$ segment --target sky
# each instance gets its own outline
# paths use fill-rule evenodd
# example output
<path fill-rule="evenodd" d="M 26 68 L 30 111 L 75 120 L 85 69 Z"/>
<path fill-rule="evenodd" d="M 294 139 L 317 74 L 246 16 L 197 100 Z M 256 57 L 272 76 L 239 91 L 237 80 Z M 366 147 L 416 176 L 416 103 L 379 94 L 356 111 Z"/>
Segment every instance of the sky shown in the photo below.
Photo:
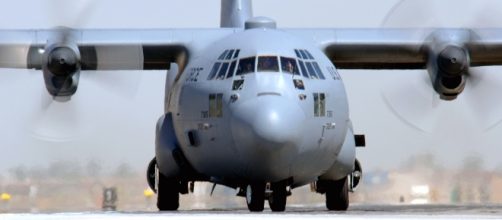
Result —
<path fill-rule="evenodd" d="M 62 160 L 77 161 L 98 160 L 106 167 L 113 167 L 120 163 L 129 163 L 139 170 L 145 169 L 150 159 L 154 157 L 155 122 L 163 113 L 165 71 L 125 71 L 100 77 L 91 74 L 83 75 L 77 93 L 69 103 L 59 103 L 45 104 L 47 99 L 41 72 L 36 71 L 2 69 L 0 76 L 0 174 L 14 166 L 44 166 L 53 161 Z M 366 133 L 367 147 L 356 152 L 364 167 L 369 170 L 395 168 L 412 155 L 422 153 L 433 153 L 445 167 L 459 167 L 466 156 L 479 155 L 484 159 L 486 168 L 491 169 L 502 166 L 499 156 L 502 151 L 500 136 L 502 129 L 497 123 L 502 117 L 502 109 L 496 96 L 502 78 L 496 75 L 502 69 L 492 67 L 477 69 L 480 80 L 476 88 L 489 88 L 490 92 L 476 93 L 470 87 L 455 102 L 441 102 L 434 99 L 432 90 L 426 81 L 426 71 L 379 71 L 341 70 L 349 98 L 351 117 L 356 133 Z M 338 28 L 363 27 L 375 28 L 384 27 L 471 26 L 476 27 L 497 27 L 502 8 L 496 0 L 469 1 L 459 4 L 459 0 L 430 1 L 370 0 L 254 0 L 254 15 L 271 17 L 277 21 L 278 27 Z M 0 29 L 33 29 L 66 26 L 82 28 L 215 28 L 219 26 L 220 0 L 186 0 L 182 1 L 160 0 L 141 1 L 123 0 L 90 1 L 78 0 L 67 1 L 59 0 L 18 0 L 3 3 L 0 24 Z M 37 135 L 62 131 L 64 137 L 75 137 L 68 141 L 56 142 L 39 139 Z M 423 129 L 419 131 L 408 124 L 414 124 Z M 446 14 L 445 8 L 451 9 Z"/>

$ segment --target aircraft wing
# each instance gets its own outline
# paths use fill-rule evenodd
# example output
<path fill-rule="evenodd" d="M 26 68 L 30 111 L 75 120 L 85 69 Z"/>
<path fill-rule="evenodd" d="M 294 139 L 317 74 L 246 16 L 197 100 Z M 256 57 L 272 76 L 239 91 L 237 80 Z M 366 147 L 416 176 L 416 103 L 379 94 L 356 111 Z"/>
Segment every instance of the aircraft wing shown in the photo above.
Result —
<path fill-rule="evenodd" d="M 469 61 L 468 66 L 502 65 L 502 29 L 289 29 L 290 32 L 316 42 L 337 67 L 343 69 L 425 69 L 434 56 L 438 56 L 446 47 L 451 46 L 459 47 L 465 51 Z"/>
<path fill-rule="evenodd" d="M 293 29 L 288 31 L 316 43 L 338 69 L 427 69 L 432 86 L 442 100 L 454 100 L 463 92 L 466 85 L 470 79 L 475 79 L 478 74 L 471 67 L 494 65 L 502 65 L 502 29 L 310 29 Z"/>
<path fill-rule="evenodd" d="M 60 46 L 77 47 L 80 53 L 82 70 L 145 70 L 168 69 L 171 62 L 182 63 L 186 61 L 191 52 L 197 48 L 203 48 L 204 44 L 208 44 L 233 32 L 233 29 L 184 29 L 120 30 L 87 30 L 65 29 L 54 29 L 52 30 L 0 30 L 0 68 L 13 68 L 42 69 L 44 54 L 47 49 Z"/>

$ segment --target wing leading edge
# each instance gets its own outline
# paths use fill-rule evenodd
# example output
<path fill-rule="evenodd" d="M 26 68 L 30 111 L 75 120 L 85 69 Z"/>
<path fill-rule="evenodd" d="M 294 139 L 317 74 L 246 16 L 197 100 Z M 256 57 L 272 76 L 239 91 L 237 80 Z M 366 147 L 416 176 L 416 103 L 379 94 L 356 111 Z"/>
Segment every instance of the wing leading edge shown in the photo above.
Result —
<path fill-rule="evenodd" d="M 28 31 L 0 30 L 0 68 L 6 68 L 41 69 L 45 59 L 44 54 L 46 49 L 52 45 L 66 44 L 75 45 L 80 53 L 82 70 L 154 70 L 169 69 L 171 63 L 176 63 L 182 67 L 186 64 L 190 55 L 197 50 L 233 32 L 235 30 L 229 29 L 188 29 L 144 30 L 72 30 L 65 30 L 65 40 L 59 40 L 62 30 L 32 30 Z"/>
<path fill-rule="evenodd" d="M 426 69 L 431 56 L 438 53 L 447 46 L 452 45 L 460 47 L 467 52 L 469 59 L 469 66 L 502 65 L 502 29 L 289 29 L 288 31 L 316 42 L 337 67 L 343 69 Z"/>

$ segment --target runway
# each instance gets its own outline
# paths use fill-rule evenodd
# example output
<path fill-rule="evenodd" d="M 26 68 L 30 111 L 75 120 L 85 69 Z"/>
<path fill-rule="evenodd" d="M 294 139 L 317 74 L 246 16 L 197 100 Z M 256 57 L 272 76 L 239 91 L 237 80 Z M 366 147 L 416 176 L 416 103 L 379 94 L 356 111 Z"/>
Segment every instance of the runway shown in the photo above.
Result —
<path fill-rule="evenodd" d="M 322 206 L 310 207 L 288 207 L 286 212 L 282 213 L 273 213 L 267 210 L 262 213 L 250 213 L 245 209 L 219 210 L 185 210 L 174 212 L 101 212 L 67 213 L 13 214 L 0 214 L 0 219 L 5 220 L 59 220 L 74 219 L 79 220 L 102 219 L 119 219 L 123 220 L 150 219 L 177 219 L 224 220 L 247 219 L 286 219 L 290 220 L 311 219 L 351 219 L 356 220 L 379 219 L 404 219 L 408 220 L 421 219 L 502 219 L 502 205 L 399 205 L 353 205 L 348 212 L 327 212 Z"/>

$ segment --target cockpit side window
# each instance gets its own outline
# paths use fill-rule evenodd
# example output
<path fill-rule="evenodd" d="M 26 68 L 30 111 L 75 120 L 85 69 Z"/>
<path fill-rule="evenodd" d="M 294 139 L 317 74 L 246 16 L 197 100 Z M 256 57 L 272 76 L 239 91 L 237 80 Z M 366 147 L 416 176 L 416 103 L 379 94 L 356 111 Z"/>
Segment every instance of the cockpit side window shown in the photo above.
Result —
<path fill-rule="evenodd" d="M 222 63 L 215 63 L 215 64 L 211 70 L 211 71 L 207 79 L 207 80 L 211 80 L 214 79 L 214 78 L 216 75 L 218 71 L 221 64 Z"/>
<path fill-rule="evenodd" d="M 325 78 L 324 73 L 323 75 L 322 71 L 317 62 L 313 62 L 313 66 L 316 71 L 316 72 L 320 79 L 324 80 Z"/>
<path fill-rule="evenodd" d="M 222 80 L 220 79 L 225 79 L 225 78 L 229 65 L 228 63 L 223 63 L 221 69 L 220 67 L 220 71 L 219 71 L 217 79 Z"/>
<path fill-rule="evenodd" d="M 237 76 L 246 74 L 251 73 L 253 73 L 255 70 L 255 66 L 256 58 L 254 57 L 247 57 L 249 58 L 244 58 L 239 60 L 239 62 L 237 72 L 236 74 Z"/>
<path fill-rule="evenodd" d="M 234 60 L 230 65 L 229 71 L 226 78 L 230 78 L 233 77 L 235 71 L 236 63 L 237 65 L 237 60 Z"/>
<path fill-rule="evenodd" d="M 296 61 L 297 60 L 293 58 L 281 57 L 281 68 L 284 73 L 288 73 L 296 75 L 299 75 L 299 70 Z"/>
<path fill-rule="evenodd" d="M 237 49 L 234 54 L 233 60 L 234 59 L 238 58 L 240 51 L 240 49 Z"/>
<path fill-rule="evenodd" d="M 226 56 L 229 51 L 230 50 L 226 50 L 219 56 L 218 60 L 222 60 L 225 59 Z"/>
<path fill-rule="evenodd" d="M 222 80 L 227 79 L 233 77 L 236 67 L 237 63 L 237 59 L 239 55 L 240 51 L 240 49 L 227 49 L 218 57 L 218 61 L 214 64 L 208 76 L 207 80 Z"/>
<path fill-rule="evenodd" d="M 306 68 L 303 62 L 304 61 L 299 61 L 300 66 L 302 73 L 302 74 L 305 78 L 309 78 L 309 76 Z"/>
<path fill-rule="evenodd" d="M 227 54 L 225 59 L 228 60 L 232 59 L 234 51 L 235 50 L 230 50 L 228 54 Z"/>
<path fill-rule="evenodd" d="M 279 72 L 278 58 L 275 56 L 261 56 L 259 57 L 258 58 L 258 71 L 260 72 L 264 71 L 271 72 Z"/>
<path fill-rule="evenodd" d="M 302 59 L 308 59 L 308 58 L 304 50 L 299 50 L 300 54 Z"/>
<path fill-rule="evenodd" d="M 297 57 L 298 58 L 302 58 L 302 57 L 298 49 L 296 49 L 294 50 Z"/>
<path fill-rule="evenodd" d="M 319 79 L 324 80 L 326 79 L 319 65 L 316 61 L 312 54 L 307 50 L 303 49 L 295 49 L 294 51 L 298 58 L 298 64 L 299 62 L 301 72 L 304 77 L 312 79 Z"/>
<path fill-rule="evenodd" d="M 309 74 L 310 76 L 310 78 L 314 79 L 318 79 L 318 77 L 312 65 L 312 63 L 308 62 L 306 62 L 306 66 Z"/>
<path fill-rule="evenodd" d="M 307 50 L 304 50 L 306 55 L 308 58 L 309 59 L 314 60 L 314 58 L 311 53 Z"/>

